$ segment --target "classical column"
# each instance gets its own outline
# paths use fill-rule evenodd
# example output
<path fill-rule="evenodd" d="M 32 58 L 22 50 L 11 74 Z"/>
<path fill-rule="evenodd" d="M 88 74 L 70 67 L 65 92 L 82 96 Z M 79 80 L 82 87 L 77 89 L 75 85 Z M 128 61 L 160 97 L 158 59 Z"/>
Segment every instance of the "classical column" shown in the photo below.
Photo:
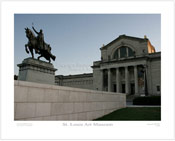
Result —
<path fill-rule="evenodd" d="M 129 78 L 128 67 L 125 67 L 125 93 L 128 94 L 129 92 Z"/>
<path fill-rule="evenodd" d="M 104 77 L 103 70 L 100 70 L 101 76 L 101 89 L 103 92 L 104 88 L 103 90 L 104 86 Z"/>
<path fill-rule="evenodd" d="M 144 65 L 144 85 L 145 95 L 147 96 L 148 95 L 147 82 L 147 73 L 148 69 L 147 71 L 147 65 Z"/>
<path fill-rule="evenodd" d="M 134 75 L 135 89 L 135 95 L 138 95 L 138 75 L 137 66 L 134 66 Z"/>
<path fill-rule="evenodd" d="M 111 71 L 112 70 L 108 69 L 108 91 L 111 92 Z"/>
<path fill-rule="evenodd" d="M 120 75 L 119 68 L 116 68 L 116 92 L 119 93 L 120 93 Z"/>

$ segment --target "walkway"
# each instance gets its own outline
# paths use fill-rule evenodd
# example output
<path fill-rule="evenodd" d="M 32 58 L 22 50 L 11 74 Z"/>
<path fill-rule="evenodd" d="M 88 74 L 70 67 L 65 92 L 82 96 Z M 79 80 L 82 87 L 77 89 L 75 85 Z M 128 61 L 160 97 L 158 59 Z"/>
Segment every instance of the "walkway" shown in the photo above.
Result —
<path fill-rule="evenodd" d="M 161 107 L 161 105 L 133 105 L 133 103 L 131 102 L 126 102 L 126 107 Z"/>

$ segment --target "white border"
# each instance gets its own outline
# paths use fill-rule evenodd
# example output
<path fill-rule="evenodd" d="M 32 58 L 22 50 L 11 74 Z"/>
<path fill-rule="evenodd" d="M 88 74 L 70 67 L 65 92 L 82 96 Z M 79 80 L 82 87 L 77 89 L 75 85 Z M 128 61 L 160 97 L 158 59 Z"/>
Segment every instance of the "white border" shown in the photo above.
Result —
<path fill-rule="evenodd" d="M 174 67 L 174 2 L 172 1 L 126 1 L 56 1 L 51 2 L 47 1 L 39 2 L 41 1 L 24 1 L 26 2 L 18 1 L 15 2 L 11 1 L 3 1 L 1 9 L 1 32 L 2 30 L 1 37 L 1 78 L 1 106 L 2 116 L 1 120 L 2 128 L 2 138 L 5 139 L 173 139 L 174 137 Z M 117 122 L 102 122 L 105 123 L 113 123 L 113 127 L 68 127 L 62 126 L 63 121 L 51 121 L 29 122 L 13 121 L 14 117 L 14 107 L 13 103 L 14 99 L 13 94 L 14 88 L 13 84 L 14 62 L 14 13 L 93 13 L 131 13 L 147 14 L 160 13 L 161 15 L 161 53 L 162 51 L 161 59 L 162 61 L 161 74 L 162 111 L 162 121 L 153 122 L 143 121 L 135 122 L 131 121 Z M 84 123 L 86 122 L 72 122 L 70 123 Z M 86 123 L 93 123 L 92 121 L 87 121 Z"/>

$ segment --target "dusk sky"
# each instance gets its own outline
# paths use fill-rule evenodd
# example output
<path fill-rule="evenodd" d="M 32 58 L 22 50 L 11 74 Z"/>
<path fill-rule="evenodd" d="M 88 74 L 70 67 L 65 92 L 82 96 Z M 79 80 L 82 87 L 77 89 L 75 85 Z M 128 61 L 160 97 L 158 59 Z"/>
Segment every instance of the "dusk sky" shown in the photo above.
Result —
<path fill-rule="evenodd" d="M 51 45 L 52 49 L 52 54 L 56 55 L 56 60 L 52 62 L 54 66 L 57 70 L 55 75 L 64 75 L 84 73 L 91 73 L 92 71 L 91 67 L 94 61 L 100 60 L 101 56 L 100 49 L 103 44 L 107 44 L 118 37 L 118 36 L 123 34 L 136 37 L 143 38 L 145 34 L 157 51 L 161 50 L 161 14 L 15 14 L 14 19 L 14 30 L 15 32 L 14 37 L 15 41 L 14 46 L 15 55 L 14 62 L 14 70 L 16 75 L 18 75 L 19 68 L 16 66 L 19 64 L 26 58 L 31 57 L 31 54 L 26 54 L 24 45 L 29 41 L 26 37 L 24 28 L 32 28 L 32 23 L 34 23 L 34 28 L 38 31 L 43 28 L 45 42 Z M 35 53 L 35 58 L 38 57 Z M 40 60 L 45 60 L 44 58 Z"/>

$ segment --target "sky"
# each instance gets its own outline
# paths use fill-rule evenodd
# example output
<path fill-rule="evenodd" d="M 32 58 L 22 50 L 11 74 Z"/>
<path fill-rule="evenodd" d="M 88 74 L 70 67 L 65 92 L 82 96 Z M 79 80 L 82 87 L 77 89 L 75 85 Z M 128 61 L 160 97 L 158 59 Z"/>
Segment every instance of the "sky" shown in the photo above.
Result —
<path fill-rule="evenodd" d="M 130 36 L 144 38 L 145 34 L 157 51 L 161 51 L 161 14 L 14 14 L 14 51 L 15 55 L 14 62 L 14 72 L 17 76 L 20 69 L 16 66 L 19 64 L 26 58 L 31 57 L 31 54 L 27 54 L 25 51 L 25 44 L 27 44 L 28 40 L 26 37 L 24 28 L 28 27 L 28 28 L 32 29 L 32 22 L 38 32 L 41 28 L 43 30 L 45 42 L 49 44 L 52 48 L 51 52 L 56 56 L 56 60 L 52 62 L 55 68 L 58 69 L 55 73 L 58 75 L 65 75 L 85 73 L 92 73 L 92 66 L 94 61 L 100 60 L 101 56 L 100 48 L 101 48 L 103 44 L 107 44 L 115 39 L 120 35 L 124 34 Z M 35 54 L 35 59 L 39 55 Z M 41 60 L 46 60 L 42 57 Z"/>

